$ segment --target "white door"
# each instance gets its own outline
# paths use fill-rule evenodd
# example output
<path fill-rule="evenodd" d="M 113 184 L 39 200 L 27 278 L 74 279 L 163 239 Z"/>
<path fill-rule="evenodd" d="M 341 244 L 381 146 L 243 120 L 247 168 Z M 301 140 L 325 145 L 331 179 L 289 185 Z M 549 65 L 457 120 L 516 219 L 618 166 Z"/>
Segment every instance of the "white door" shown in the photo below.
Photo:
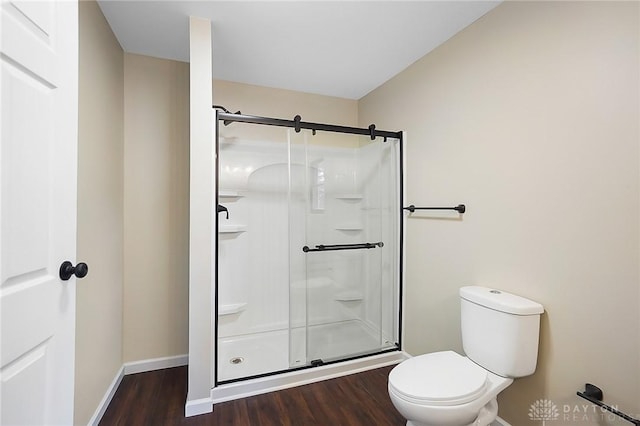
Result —
<path fill-rule="evenodd" d="M 0 75 L 1 120 L 0 173 L 0 425 L 24 424 L 28 425 L 73 424 L 74 367 L 75 277 L 65 282 L 59 278 L 60 264 L 66 260 L 75 261 L 76 226 L 78 18 L 76 3 L 71 1 L 1 1 Z"/>

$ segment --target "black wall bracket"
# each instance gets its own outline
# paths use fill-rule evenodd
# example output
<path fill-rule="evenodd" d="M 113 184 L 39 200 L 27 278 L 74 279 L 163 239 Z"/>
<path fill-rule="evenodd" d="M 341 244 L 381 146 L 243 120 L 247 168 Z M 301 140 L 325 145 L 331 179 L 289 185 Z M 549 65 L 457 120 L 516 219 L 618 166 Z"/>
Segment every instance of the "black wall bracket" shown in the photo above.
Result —
<path fill-rule="evenodd" d="M 594 404 L 599 406 L 603 409 L 610 412 L 635 425 L 640 426 L 640 420 L 632 417 L 602 402 L 603 400 L 603 391 L 595 385 L 586 382 L 585 387 L 585 391 L 583 392 L 578 391 L 577 395 L 585 399 Z"/>
<path fill-rule="evenodd" d="M 232 113 L 223 106 L 221 105 L 212 105 L 212 108 L 221 110 L 226 113 L 231 114 L 232 114 Z M 234 121 L 231 120 L 224 120 L 223 123 L 226 127 L 227 126 Z M 239 110 L 234 113 L 233 114 L 240 115 L 241 115 L 241 111 Z"/>

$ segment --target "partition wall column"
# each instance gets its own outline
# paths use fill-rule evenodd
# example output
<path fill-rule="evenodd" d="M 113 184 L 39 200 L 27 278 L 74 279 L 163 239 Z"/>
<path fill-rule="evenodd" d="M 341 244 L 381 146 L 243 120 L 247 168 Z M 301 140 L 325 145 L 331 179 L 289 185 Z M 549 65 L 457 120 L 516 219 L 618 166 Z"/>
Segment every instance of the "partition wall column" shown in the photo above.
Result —
<path fill-rule="evenodd" d="M 217 232 L 214 219 L 215 187 L 216 172 L 214 159 L 214 128 L 216 122 L 212 108 L 212 64 L 211 21 L 191 16 L 190 21 L 190 213 L 189 248 L 189 366 L 187 399 L 185 407 L 185 415 L 189 416 L 212 412 L 213 406 L 210 393 L 213 383 L 213 371 L 211 338 L 213 334 L 212 323 L 212 294 L 215 284 L 213 280 L 214 275 L 215 241 L 213 237 Z"/>

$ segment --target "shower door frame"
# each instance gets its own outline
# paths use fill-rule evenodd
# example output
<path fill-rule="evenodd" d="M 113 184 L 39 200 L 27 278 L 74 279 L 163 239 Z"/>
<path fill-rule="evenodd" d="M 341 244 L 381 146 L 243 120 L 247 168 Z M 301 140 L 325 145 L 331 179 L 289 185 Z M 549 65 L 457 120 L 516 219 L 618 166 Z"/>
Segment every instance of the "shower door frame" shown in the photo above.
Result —
<path fill-rule="evenodd" d="M 398 139 L 398 207 L 399 211 L 398 234 L 398 296 L 397 338 L 396 347 L 362 355 L 350 356 L 327 362 L 321 365 L 334 364 L 391 352 L 402 351 L 403 309 L 404 231 L 404 216 L 403 212 L 404 194 L 404 135 L 402 131 L 395 132 L 391 131 L 377 130 L 373 124 L 366 128 L 362 128 L 301 121 L 299 114 L 292 120 L 281 119 L 224 112 L 214 109 L 215 115 L 215 168 L 218 175 L 215 180 L 215 198 L 216 208 L 219 203 L 219 130 L 221 121 L 225 126 L 233 122 L 289 128 L 294 128 L 297 134 L 303 129 L 312 130 L 314 134 L 319 131 L 370 136 L 372 141 L 378 137 L 386 138 Z M 218 254 L 219 236 L 215 235 L 215 248 L 214 277 L 215 287 L 212 313 L 213 317 L 215 349 L 213 355 L 214 374 L 213 381 L 214 388 L 221 385 L 313 368 L 317 365 L 307 365 L 254 375 L 235 379 L 218 381 L 218 321 Z M 218 230 L 219 220 L 219 214 L 215 214 L 215 229 Z"/>

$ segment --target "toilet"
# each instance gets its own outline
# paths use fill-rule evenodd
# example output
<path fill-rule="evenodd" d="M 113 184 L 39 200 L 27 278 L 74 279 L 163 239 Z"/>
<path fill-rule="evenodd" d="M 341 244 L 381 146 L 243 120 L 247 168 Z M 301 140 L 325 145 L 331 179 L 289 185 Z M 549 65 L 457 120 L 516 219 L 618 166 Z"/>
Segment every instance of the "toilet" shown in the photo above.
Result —
<path fill-rule="evenodd" d="M 388 389 L 391 400 L 396 408 L 407 420 L 407 426 L 487 426 L 495 420 L 498 412 L 497 395 L 517 378 L 533 374 L 536 368 L 538 350 L 540 317 L 544 310 L 540 304 L 522 297 L 486 287 L 469 286 L 460 288 L 461 312 L 461 326 L 464 356 L 452 351 L 435 352 L 411 358 L 395 366 L 389 374 Z"/>

